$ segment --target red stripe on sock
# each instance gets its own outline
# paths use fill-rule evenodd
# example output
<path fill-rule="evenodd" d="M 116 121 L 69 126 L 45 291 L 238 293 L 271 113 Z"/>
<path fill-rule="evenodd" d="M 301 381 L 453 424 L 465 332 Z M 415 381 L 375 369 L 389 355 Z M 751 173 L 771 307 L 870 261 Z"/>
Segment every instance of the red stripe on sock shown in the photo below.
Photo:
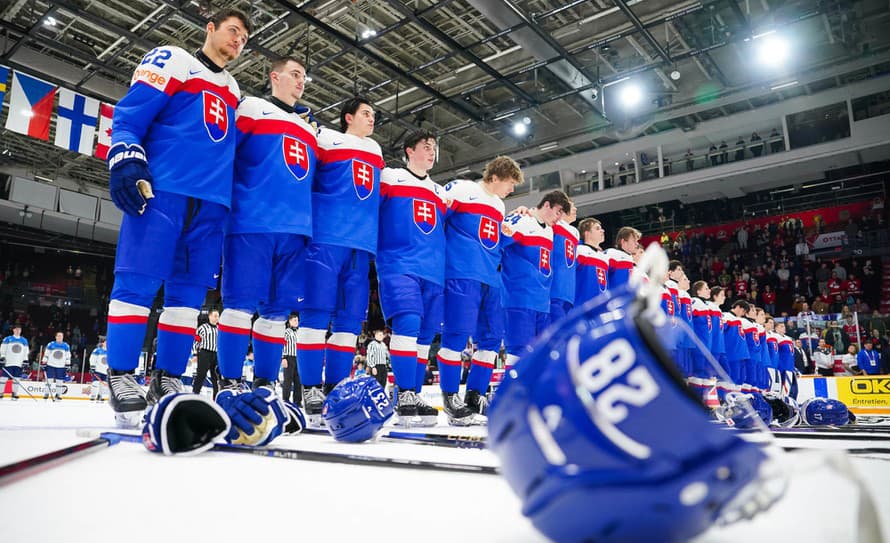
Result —
<path fill-rule="evenodd" d="M 443 364 L 449 366 L 458 366 L 462 365 L 460 360 L 454 361 L 445 359 L 441 357 L 441 356 L 437 354 L 437 361 L 441 364 Z"/>
<path fill-rule="evenodd" d="M 327 345 L 327 349 L 339 352 L 355 352 L 355 347 L 346 345 L 340 345 L 328 343 Z"/>
<path fill-rule="evenodd" d="M 418 358 L 417 361 L 418 364 L 424 366 L 425 366 L 428 364 L 428 360 Z"/>
<path fill-rule="evenodd" d="M 405 357 L 416 358 L 416 351 L 406 351 L 394 350 L 390 350 L 391 357 L 392 356 L 396 356 Z"/>
<path fill-rule="evenodd" d="M 195 333 L 194 329 L 189 327 L 179 326 L 161 323 L 158 323 L 158 330 L 170 333 L 188 335 L 193 337 Z"/>
<path fill-rule="evenodd" d="M 327 344 L 323 343 L 314 344 L 316 343 L 297 343 L 298 350 L 309 351 L 325 350 L 324 349 Z"/>
<path fill-rule="evenodd" d="M 223 332 L 238 335 L 250 335 L 250 328 L 243 328 L 225 325 L 223 324 L 217 324 L 219 332 Z"/>
<path fill-rule="evenodd" d="M 255 331 L 254 330 L 253 335 L 254 339 L 264 342 L 272 344 L 277 344 L 284 345 L 285 342 L 284 338 L 278 337 L 274 337 L 260 334 Z"/>
<path fill-rule="evenodd" d="M 113 316 L 109 315 L 107 320 L 108 324 L 146 324 L 148 320 L 148 316 L 132 315 Z"/>
<path fill-rule="evenodd" d="M 473 359 L 472 361 L 471 359 L 471 364 L 487 368 L 492 369 L 495 367 L 495 363 L 489 363 Z"/>

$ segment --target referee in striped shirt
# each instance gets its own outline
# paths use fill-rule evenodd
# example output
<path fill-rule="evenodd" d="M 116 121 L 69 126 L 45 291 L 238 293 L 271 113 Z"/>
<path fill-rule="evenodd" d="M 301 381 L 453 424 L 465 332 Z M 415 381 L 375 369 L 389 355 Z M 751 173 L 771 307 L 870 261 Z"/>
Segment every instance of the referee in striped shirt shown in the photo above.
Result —
<path fill-rule="evenodd" d="M 285 345 L 283 351 L 281 364 L 284 371 L 282 386 L 282 396 L 284 401 L 290 401 L 291 392 L 293 389 L 293 403 L 300 405 L 302 402 L 302 390 L 297 361 L 297 329 L 299 325 L 299 320 L 297 314 L 291 314 L 288 319 L 285 331 Z"/>
<path fill-rule="evenodd" d="M 387 364 L 389 357 L 388 347 L 383 343 L 384 333 L 381 329 L 374 332 L 374 338 L 367 346 L 367 365 L 369 373 L 374 376 L 380 385 L 385 389 L 387 384 Z"/>
<path fill-rule="evenodd" d="M 194 347 L 197 358 L 197 366 L 192 389 L 193 393 L 199 394 L 209 371 L 215 400 L 218 391 L 220 375 L 218 370 L 217 349 L 217 340 L 218 334 L 217 325 L 219 318 L 219 310 L 211 309 L 208 314 L 208 322 L 201 324 L 196 331 L 196 341 Z"/>

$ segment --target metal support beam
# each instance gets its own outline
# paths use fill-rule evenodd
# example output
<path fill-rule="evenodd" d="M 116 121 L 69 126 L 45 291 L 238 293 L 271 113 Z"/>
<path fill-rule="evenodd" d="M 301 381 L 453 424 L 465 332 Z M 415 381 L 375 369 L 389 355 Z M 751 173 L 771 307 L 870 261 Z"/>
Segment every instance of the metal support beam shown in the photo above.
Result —
<path fill-rule="evenodd" d="M 427 32 L 436 39 L 451 49 L 458 52 L 493 78 L 497 80 L 512 92 L 530 105 L 537 105 L 537 100 L 501 74 L 477 56 L 428 21 L 419 17 L 399 0 L 388 0 L 389 4 Z"/>
<path fill-rule="evenodd" d="M 643 36 L 646 41 L 655 49 L 659 57 L 665 62 L 670 63 L 672 60 L 665 49 L 661 46 L 651 33 L 646 28 L 640 20 L 624 0 L 612 0 L 615 4 L 633 24 Z"/>
<path fill-rule="evenodd" d="M 34 24 L 26 30 L 22 36 L 8 51 L 4 52 L 0 60 L 7 61 L 26 43 L 43 24 L 44 18 L 54 15 L 57 9 L 55 6 L 51 6 L 42 16 L 38 18 Z"/>

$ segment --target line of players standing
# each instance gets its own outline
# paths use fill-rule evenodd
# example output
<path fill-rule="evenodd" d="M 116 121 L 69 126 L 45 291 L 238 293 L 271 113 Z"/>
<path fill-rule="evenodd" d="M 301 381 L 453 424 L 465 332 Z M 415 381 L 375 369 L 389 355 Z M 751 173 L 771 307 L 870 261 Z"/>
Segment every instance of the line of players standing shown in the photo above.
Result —
<path fill-rule="evenodd" d="M 130 89 L 115 109 L 109 158 L 111 197 L 123 213 L 108 320 L 109 400 L 119 425 L 136 425 L 144 409 L 165 395 L 182 391 L 181 377 L 191 347 L 198 313 L 208 289 L 216 286 L 221 261 L 223 310 L 219 323 L 220 404 L 228 411 L 256 409 L 267 413 L 274 398 L 267 385 L 278 377 L 287 316 L 298 308 L 301 320 L 297 341 L 304 404 L 310 423 L 319 423 L 324 397 L 336 383 L 349 376 L 357 337 L 367 313 L 369 263 L 376 258 L 382 309 L 393 324 L 391 351 L 402 424 L 433 425 L 436 413 L 417 396 L 433 335 L 443 333 L 438 359 L 445 411 L 453 424 L 484 424 L 485 395 L 502 339 L 510 366 L 552 318 L 558 318 L 575 302 L 628 279 L 633 263 L 630 253 L 638 249 L 639 232 L 625 228 L 618 232 L 615 250 L 597 251 L 603 229 L 592 219 L 580 225 L 587 243 L 575 251 L 579 235 L 562 217 L 574 220 L 571 203 L 560 190 L 545 195 L 538 207 L 505 216 L 503 200 L 523 178 L 517 163 L 508 157 L 497 157 L 487 165 L 482 182 L 452 181 L 444 189 L 428 178 L 437 154 L 435 135 L 421 130 L 404 141 L 407 168 L 385 168 L 380 146 L 371 139 L 375 120 L 372 104 L 358 97 L 341 104 L 340 131 L 318 127 L 309 110 L 299 104 L 307 78 L 304 65 L 287 57 L 271 64 L 271 96 L 242 98 L 238 85 L 224 67 L 239 56 L 247 40 L 250 25 L 243 13 L 229 8 L 210 18 L 203 47 L 192 55 L 178 47 L 161 46 L 148 52 L 135 72 Z M 162 284 L 165 300 L 158 326 L 157 359 L 147 396 L 133 378 L 152 302 Z M 252 340 L 258 396 L 237 398 L 242 359 Z M 459 398 L 460 353 L 471 335 L 479 344 L 468 378 L 466 398 Z M 570 287 L 571 271 L 577 258 L 577 287 Z"/>

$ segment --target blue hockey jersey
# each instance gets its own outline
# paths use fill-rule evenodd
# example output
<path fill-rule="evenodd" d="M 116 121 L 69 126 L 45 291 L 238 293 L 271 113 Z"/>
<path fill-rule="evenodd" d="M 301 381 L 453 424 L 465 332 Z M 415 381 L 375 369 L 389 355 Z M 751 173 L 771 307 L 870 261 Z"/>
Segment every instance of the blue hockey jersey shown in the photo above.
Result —
<path fill-rule="evenodd" d="M 313 226 L 313 242 L 359 249 L 374 254 L 377 249 L 380 195 L 379 181 L 384 162 L 380 146 L 374 140 L 323 128 L 318 134 L 318 163 L 314 181 L 312 198 Z"/>
<path fill-rule="evenodd" d="M 446 191 L 427 176 L 422 180 L 406 169 L 385 168 L 381 174 L 380 230 L 376 263 L 378 275 L 382 277 L 393 275 L 413 275 L 444 286 L 445 260 L 445 221 L 446 207 L 443 195 Z"/>
<path fill-rule="evenodd" d="M 707 302 L 695 296 L 692 300 L 691 308 L 692 312 L 692 326 L 698 339 L 704 344 L 707 349 L 714 353 L 714 324 L 712 319 L 711 310 Z"/>
<path fill-rule="evenodd" d="M 745 330 L 742 322 L 742 318 L 738 317 L 731 313 L 725 313 L 725 325 L 724 335 L 726 356 L 727 360 L 734 361 L 741 361 L 749 359 L 748 345 L 746 341 Z"/>
<path fill-rule="evenodd" d="M 634 267 L 634 263 L 631 255 L 619 249 L 610 248 L 605 251 L 605 256 L 609 265 L 609 271 L 607 281 L 608 289 L 616 289 L 629 281 L 630 275 Z"/>
<path fill-rule="evenodd" d="M 724 338 L 725 328 L 722 312 L 715 302 L 709 300 L 708 305 L 710 312 L 710 316 L 712 323 L 712 343 L 711 350 L 715 357 L 722 354 L 726 354 L 725 337 Z"/>
<path fill-rule="evenodd" d="M 577 252 L 579 236 L 578 230 L 565 221 L 561 220 L 552 226 L 553 236 L 553 255 L 552 264 L 553 274 L 550 297 L 554 299 L 574 303 L 576 292 L 576 284 Z"/>
<path fill-rule="evenodd" d="M 497 288 L 501 287 L 501 278 L 498 269 L 501 263 L 500 231 L 505 209 L 503 201 L 498 197 L 485 191 L 481 182 L 476 182 L 465 180 L 455 180 L 445 186 L 445 199 L 450 202 L 446 215 L 446 256 L 445 279 L 472 279 Z"/>
<path fill-rule="evenodd" d="M 575 305 L 578 306 L 597 296 L 606 290 L 608 286 L 608 274 L 609 270 L 608 259 L 602 251 L 598 251 L 586 244 L 580 244 L 578 248 L 576 280 L 576 290 Z"/>
<path fill-rule="evenodd" d="M 528 309 L 549 314 L 550 306 L 550 292 L 553 275 L 552 259 L 553 243 L 553 230 L 548 226 L 543 226 L 533 217 L 517 213 L 513 213 L 505 218 L 503 224 L 503 266 L 502 276 L 505 289 L 503 307 Z"/>
<path fill-rule="evenodd" d="M 148 51 L 135 71 L 129 90 L 113 110 L 112 143 L 140 144 L 145 150 L 154 190 L 184 195 L 231 207 L 233 166 L 235 154 L 235 110 L 240 99 L 239 86 L 227 71 L 208 68 L 196 58 L 179 47 L 163 46 Z"/>
<path fill-rule="evenodd" d="M 268 100 L 248 96 L 240 103 L 236 112 L 237 143 L 232 208 L 227 233 L 289 233 L 312 237 L 312 183 L 316 167 L 317 145 L 315 130 L 293 111 L 287 112 Z"/>

